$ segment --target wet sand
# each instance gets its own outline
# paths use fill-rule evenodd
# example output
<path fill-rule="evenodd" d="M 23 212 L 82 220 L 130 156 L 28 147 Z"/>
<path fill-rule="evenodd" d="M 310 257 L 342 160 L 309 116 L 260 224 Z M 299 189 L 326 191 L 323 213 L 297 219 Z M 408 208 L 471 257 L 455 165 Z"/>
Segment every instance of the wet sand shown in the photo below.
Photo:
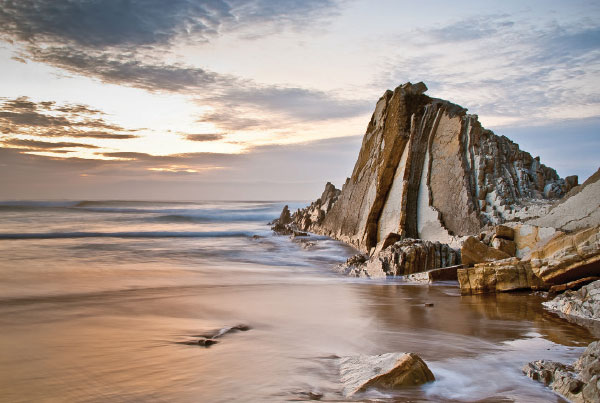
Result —
<path fill-rule="evenodd" d="M 574 360 L 593 336 L 585 329 L 567 322 L 541 309 L 539 297 L 524 294 L 461 298 L 455 285 L 439 286 L 357 283 L 329 277 L 309 277 L 288 281 L 249 285 L 170 287 L 56 297 L 13 299 L 0 301 L 0 347 L 0 386 L 2 402 L 41 401 L 178 401 L 182 402 L 281 401 L 301 399 L 304 391 L 324 394 L 322 400 L 342 400 L 335 356 L 405 351 L 418 353 L 429 364 L 438 380 L 430 385 L 395 393 L 369 392 L 356 400 L 379 397 L 391 401 L 562 401 L 552 393 L 519 373 L 523 364 L 534 359 Z M 252 327 L 250 331 L 227 334 L 211 348 L 177 344 L 203 332 L 244 322 Z"/>

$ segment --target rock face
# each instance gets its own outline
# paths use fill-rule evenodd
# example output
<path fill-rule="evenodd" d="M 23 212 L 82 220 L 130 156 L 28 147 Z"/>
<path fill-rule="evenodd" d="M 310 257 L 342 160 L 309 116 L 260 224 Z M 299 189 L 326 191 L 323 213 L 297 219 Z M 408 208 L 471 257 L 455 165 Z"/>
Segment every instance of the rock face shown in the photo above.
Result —
<path fill-rule="evenodd" d="M 439 268 L 454 266 L 460 263 L 460 255 L 448 245 L 434 242 L 412 239 L 404 239 L 388 246 L 378 253 L 370 257 L 360 255 L 351 258 L 344 264 L 338 266 L 337 271 L 351 276 L 376 278 L 378 277 L 407 275 Z"/>
<path fill-rule="evenodd" d="M 564 314 L 586 319 L 600 321 L 600 280 L 587 285 L 576 291 L 567 291 L 550 301 L 542 303 L 547 309 L 563 313 Z"/>
<path fill-rule="evenodd" d="M 312 205 L 293 219 L 299 228 L 330 236 L 354 246 L 364 252 L 368 252 L 391 233 L 397 233 L 403 238 L 415 238 L 457 245 L 457 238 L 478 233 L 487 224 L 497 224 L 511 219 L 538 215 L 539 209 L 529 207 L 539 204 L 549 207 L 547 202 L 556 200 L 568 192 L 576 183 L 572 178 L 568 181 L 560 178 L 554 170 L 545 166 L 505 137 L 500 137 L 481 127 L 476 115 L 469 115 L 465 109 L 450 102 L 425 96 L 426 85 L 406 83 L 392 91 L 387 91 L 378 102 L 366 132 L 359 155 L 351 177 L 347 180 L 334 203 L 323 208 L 326 200 L 319 199 L 320 206 Z M 310 215 L 310 223 L 304 219 Z"/>
<path fill-rule="evenodd" d="M 600 276 L 600 226 L 586 229 L 570 234 L 560 233 L 543 246 L 531 253 L 531 265 L 535 274 L 546 282 L 552 284 L 560 284 L 586 277 Z"/>
<path fill-rule="evenodd" d="M 600 342 L 597 341 L 590 344 L 573 366 L 555 362 L 542 360 L 529 363 L 523 369 L 523 373 L 531 378 L 544 384 L 573 402 L 587 403 L 600 402 Z"/>
<path fill-rule="evenodd" d="M 536 219 L 530 220 L 529 223 L 535 225 L 543 227 L 553 227 L 561 230 L 572 231 L 592 226 L 600 226 L 600 168 L 596 173 L 586 180 L 583 185 L 575 187 L 567 194 L 565 198 L 551 208 L 548 213 L 541 217 Z"/>
<path fill-rule="evenodd" d="M 461 294 L 477 294 L 501 292 L 532 289 L 537 290 L 546 290 L 550 287 L 535 275 L 528 261 L 522 261 L 517 258 L 509 258 L 503 260 L 487 263 L 476 264 L 473 268 L 458 269 L 457 272 L 458 279 L 461 290 Z"/>
<path fill-rule="evenodd" d="M 340 372 L 344 395 L 348 397 L 372 387 L 382 389 L 395 389 L 412 386 L 416 386 L 436 380 L 434 376 L 422 359 L 414 353 L 389 353 L 375 356 L 368 356 L 364 355 L 340 358 Z"/>
<path fill-rule="evenodd" d="M 501 250 L 486 245 L 474 237 L 468 237 L 464 242 L 461 251 L 462 264 L 469 265 L 480 263 L 487 262 L 509 258 L 511 257 L 511 255 Z"/>

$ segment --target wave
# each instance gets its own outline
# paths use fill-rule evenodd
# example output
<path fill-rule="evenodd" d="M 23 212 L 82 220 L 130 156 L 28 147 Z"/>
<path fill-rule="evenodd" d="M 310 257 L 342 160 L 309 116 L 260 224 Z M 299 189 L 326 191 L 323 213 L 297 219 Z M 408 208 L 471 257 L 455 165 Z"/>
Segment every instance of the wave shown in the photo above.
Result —
<path fill-rule="evenodd" d="M 277 217 L 276 213 L 267 214 L 263 213 L 233 213 L 225 214 L 221 213 L 215 214 L 170 214 L 147 218 L 148 221 L 154 221 L 170 223 L 197 223 L 220 222 L 236 222 L 259 221 L 270 221 Z"/>
<path fill-rule="evenodd" d="M 253 233 L 242 231 L 222 231 L 200 232 L 180 232 L 158 231 L 150 232 L 61 232 L 39 233 L 0 233 L 0 240 L 57 239 L 86 238 L 212 238 L 253 237 Z"/>

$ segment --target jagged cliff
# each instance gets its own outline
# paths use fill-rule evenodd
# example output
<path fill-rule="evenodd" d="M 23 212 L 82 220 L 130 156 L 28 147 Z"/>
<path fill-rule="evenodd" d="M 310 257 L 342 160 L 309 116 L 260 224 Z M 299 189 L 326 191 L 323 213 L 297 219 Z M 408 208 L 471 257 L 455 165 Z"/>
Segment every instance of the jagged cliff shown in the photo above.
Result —
<path fill-rule="evenodd" d="M 293 214 L 291 218 L 299 229 L 327 235 L 352 245 L 363 252 L 372 252 L 392 234 L 400 239 L 414 238 L 445 243 L 458 247 L 460 237 L 479 233 L 487 224 L 497 224 L 512 220 L 534 218 L 548 210 L 553 202 L 564 195 L 577 184 L 577 177 L 560 178 L 554 169 L 548 168 L 507 138 L 495 134 L 481 126 L 476 115 L 470 115 L 465 108 L 444 100 L 429 97 L 423 93 L 428 89 L 423 83 L 413 84 L 407 83 L 392 91 L 388 90 L 379 100 L 366 131 L 354 170 L 339 193 L 330 183 L 321 198 L 308 207 Z"/>

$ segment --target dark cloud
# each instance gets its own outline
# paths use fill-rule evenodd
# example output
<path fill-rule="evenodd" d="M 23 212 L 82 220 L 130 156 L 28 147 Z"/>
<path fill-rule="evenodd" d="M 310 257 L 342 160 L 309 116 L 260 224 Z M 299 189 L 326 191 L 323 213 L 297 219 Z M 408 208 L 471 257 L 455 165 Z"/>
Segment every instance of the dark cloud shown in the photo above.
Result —
<path fill-rule="evenodd" d="M 70 43 L 80 47 L 100 49 L 111 47 L 130 48 L 167 45 L 177 39 L 188 38 L 205 41 L 214 36 L 221 30 L 232 30 L 249 24 L 260 26 L 271 23 L 288 26 L 301 27 L 323 15 L 329 15 L 337 5 L 331 0 L 211 0 L 104 0 L 0 0 L 0 32 L 11 39 L 32 43 Z"/>
<path fill-rule="evenodd" d="M 7 139 L 1 141 L 5 145 L 14 146 L 18 148 L 22 148 L 34 150 L 54 150 L 64 148 L 82 148 L 95 149 L 99 147 L 93 145 L 80 143 L 68 142 L 49 142 L 33 140 L 17 139 Z"/>
<path fill-rule="evenodd" d="M 206 133 L 208 134 L 186 134 L 185 137 L 187 140 L 200 142 L 204 142 L 221 140 L 225 135 L 225 134 L 220 133 L 210 134 Z"/>
<path fill-rule="evenodd" d="M 137 137 L 134 130 L 129 130 L 106 121 L 103 112 L 81 104 L 72 104 L 58 105 L 53 101 L 34 102 L 25 97 L 13 99 L 0 98 L 0 130 L 3 134 L 22 135 L 32 135 L 44 137 L 63 137 L 113 139 L 129 139 Z"/>
<path fill-rule="evenodd" d="M 353 116 L 370 109 L 366 103 L 338 99 L 322 92 L 303 88 L 267 86 L 237 77 L 212 72 L 199 67 L 164 63 L 161 59 L 171 46 L 184 40 L 205 41 L 223 31 L 250 29 L 257 36 L 272 34 L 274 30 L 288 28 L 301 29 L 337 12 L 337 2 L 330 0 L 174 0 L 167 2 L 160 0 L 110 0 L 106 1 L 60 0 L 0 0 L 0 33 L 4 38 L 22 44 L 18 57 L 51 65 L 75 74 L 95 78 L 107 83 L 130 86 L 153 92 L 171 92 L 184 93 L 206 102 L 215 101 L 219 112 L 202 118 L 225 128 L 263 128 L 271 122 L 244 116 L 244 109 L 265 110 L 302 120 L 317 120 Z M 43 126 L 64 125 L 65 121 L 35 114 L 28 116 L 22 114 L 4 117 Z"/>
<path fill-rule="evenodd" d="M 71 42 L 79 46 L 91 48 L 100 48 L 114 46 L 141 46 L 167 43 L 179 35 L 196 35 L 201 38 L 215 33 L 223 21 L 232 18 L 230 6 L 224 1 L 214 0 L 203 1 L 181 0 L 127 0 L 86 1 L 62 0 L 2 0 L 0 6 L 0 31 L 18 40 L 30 42 Z"/>
<path fill-rule="evenodd" d="M 28 47 L 28 56 L 35 61 L 45 63 L 65 70 L 75 74 L 97 78 L 106 83 L 131 86 L 151 91 L 166 91 L 173 92 L 213 90 L 217 87 L 236 82 L 233 78 L 206 71 L 200 68 L 177 65 L 169 65 L 154 61 L 149 62 L 140 60 L 137 55 L 114 52 L 86 51 L 71 46 L 62 46 L 44 48 Z"/>

